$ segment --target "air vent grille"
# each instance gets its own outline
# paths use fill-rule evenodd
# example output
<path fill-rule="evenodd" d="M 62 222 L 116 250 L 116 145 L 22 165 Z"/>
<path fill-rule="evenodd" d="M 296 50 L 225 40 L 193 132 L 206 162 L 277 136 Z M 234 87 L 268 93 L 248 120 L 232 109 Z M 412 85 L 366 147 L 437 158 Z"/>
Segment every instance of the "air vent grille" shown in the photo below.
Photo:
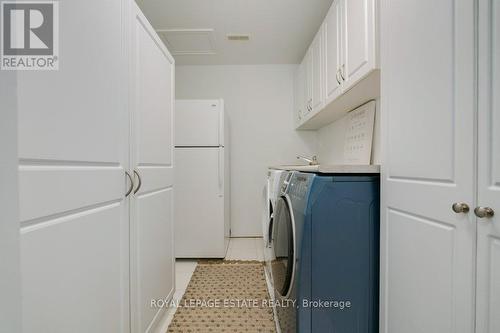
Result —
<path fill-rule="evenodd" d="M 247 41 L 251 38 L 250 37 L 249 35 L 235 34 L 230 34 L 232 35 L 227 35 L 227 39 L 231 41 Z"/>

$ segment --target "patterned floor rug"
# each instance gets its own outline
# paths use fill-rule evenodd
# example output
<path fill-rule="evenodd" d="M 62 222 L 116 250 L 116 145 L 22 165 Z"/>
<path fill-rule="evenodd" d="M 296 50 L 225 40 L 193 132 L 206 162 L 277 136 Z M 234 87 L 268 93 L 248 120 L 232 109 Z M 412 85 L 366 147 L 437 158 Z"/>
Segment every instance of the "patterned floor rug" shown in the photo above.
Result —
<path fill-rule="evenodd" d="M 269 305 L 269 296 L 266 285 L 263 263 L 255 261 L 234 261 L 212 260 L 200 260 L 189 283 L 187 290 L 179 304 L 173 319 L 167 332 L 247 332 L 253 333 L 262 332 L 275 332 L 275 326 L 272 309 Z"/>

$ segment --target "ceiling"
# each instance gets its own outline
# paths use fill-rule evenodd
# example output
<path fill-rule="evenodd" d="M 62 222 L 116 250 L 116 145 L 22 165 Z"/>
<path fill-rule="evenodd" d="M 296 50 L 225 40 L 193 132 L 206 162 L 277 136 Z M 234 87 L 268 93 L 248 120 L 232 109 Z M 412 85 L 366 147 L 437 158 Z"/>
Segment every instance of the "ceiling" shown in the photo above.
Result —
<path fill-rule="evenodd" d="M 242 64 L 294 64 L 299 63 L 330 7 L 332 0 L 136 0 L 148 19 L 169 47 L 179 65 L 219 65 Z M 250 41 L 229 41 L 226 36 L 230 34 L 238 34 L 250 35 Z"/>

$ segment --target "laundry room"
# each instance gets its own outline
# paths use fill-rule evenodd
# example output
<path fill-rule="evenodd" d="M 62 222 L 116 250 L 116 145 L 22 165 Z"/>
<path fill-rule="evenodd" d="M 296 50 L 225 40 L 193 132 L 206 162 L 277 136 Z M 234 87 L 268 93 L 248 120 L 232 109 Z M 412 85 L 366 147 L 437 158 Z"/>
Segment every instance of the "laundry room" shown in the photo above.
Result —
<path fill-rule="evenodd" d="M 75 0 L 0 0 L 0 184 L 0 333 L 166 333 L 209 332 L 324 333 L 500 333 L 500 329 L 500 187 L 500 1 L 496 0 Z"/>

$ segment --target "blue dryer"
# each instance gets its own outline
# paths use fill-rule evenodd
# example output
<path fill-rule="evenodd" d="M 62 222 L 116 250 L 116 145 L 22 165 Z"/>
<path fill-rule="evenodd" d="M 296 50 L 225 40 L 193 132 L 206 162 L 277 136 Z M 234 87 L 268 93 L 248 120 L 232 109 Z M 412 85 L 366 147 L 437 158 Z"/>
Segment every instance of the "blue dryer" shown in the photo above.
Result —
<path fill-rule="evenodd" d="M 282 333 L 330 332 L 337 333 L 378 333 L 379 253 L 379 175 L 346 174 L 324 175 L 294 172 L 290 177 L 288 186 L 284 187 L 278 202 L 273 233 L 273 248 L 276 254 L 273 266 L 277 299 L 283 300 L 282 305 L 275 308 Z"/>

